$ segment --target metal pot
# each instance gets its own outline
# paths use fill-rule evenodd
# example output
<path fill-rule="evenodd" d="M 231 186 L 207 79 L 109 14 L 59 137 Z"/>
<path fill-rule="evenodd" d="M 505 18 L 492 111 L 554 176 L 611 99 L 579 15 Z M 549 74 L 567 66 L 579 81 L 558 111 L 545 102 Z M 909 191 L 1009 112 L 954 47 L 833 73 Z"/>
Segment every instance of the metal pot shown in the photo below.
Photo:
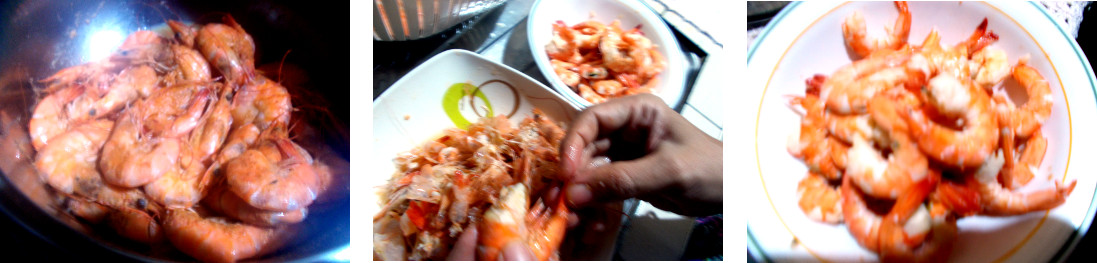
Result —
<path fill-rule="evenodd" d="M 28 153 L 22 139 L 42 85 L 36 82 L 61 69 L 93 60 L 103 52 L 113 50 L 128 33 L 141 29 L 150 29 L 170 19 L 202 24 L 220 21 L 224 15 L 232 15 L 254 39 L 256 44 L 256 66 L 279 63 L 284 59 L 286 65 L 295 65 L 297 76 L 308 76 L 299 86 L 314 93 L 331 114 L 329 119 L 308 119 L 338 156 L 349 161 L 349 34 L 345 3 L 331 3 L 339 6 L 315 6 L 320 2 L 302 1 L 181 1 L 177 3 L 162 1 L 43 1 L 6 1 L 0 4 L 0 81 L 0 138 L 0 186 L 0 211 L 33 234 L 56 247 L 57 251 L 78 255 L 148 261 L 177 260 L 194 260 L 180 253 L 167 253 L 156 258 L 148 256 L 150 249 L 109 235 L 89 234 L 59 215 L 64 212 L 51 203 L 48 187 L 41 183 L 33 169 L 33 150 Z M 313 206 L 295 238 L 279 251 L 263 256 L 260 260 L 285 261 L 315 261 L 348 260 L 340 256 L 349 246 L 349 180 L 347 185 L 339 185 L 340 196 L 318 207 Z M 295 108 L 299 98 L 294 97 Z"/>

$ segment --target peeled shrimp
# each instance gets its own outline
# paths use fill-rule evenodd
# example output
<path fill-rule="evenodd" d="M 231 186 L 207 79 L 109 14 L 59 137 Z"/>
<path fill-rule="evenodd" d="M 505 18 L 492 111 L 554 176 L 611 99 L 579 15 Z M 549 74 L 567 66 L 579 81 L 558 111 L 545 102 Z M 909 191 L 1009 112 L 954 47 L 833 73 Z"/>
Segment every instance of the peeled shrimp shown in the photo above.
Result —
<path fill-rule="evenodd" d="M 882 261 L 905 261 L 924 262 L 941 261 L 947 258 L 951 250 L 951 245 L 957 234 L 955 220 L 948 219 L 943 215 L 933 217 L 927 208 L 922 203 L 938 183 L 939 175 L 933 174 L 930 179 L 910 186 L 904 195 L 898 198 L 895 204 L 884 218 L 880 226 L 880 249 L 879 253 Z"/>
<path fill-rule="evenodd" d="M 1076 185 L 1077 181 L 1071 181 L 1067 187 L 1056 181 L 1054 187 L 1030 192 L 1016 192 L 1003 188 L 998 181 L 998 175 L 1004 163 L 1001 156 L 996 155 L 985 163 L 974 175 L 968 177 L 968 183 L 975 186 L 979 192 L 982 200 L 985 214 L 1002 216 L 1023 214 L 1031 212 L 1051 209 L 1063 203 L 1072 191 Z"/>
<path fill-rule="evenodd" d="M 859 187 L 855 186 L 850 177 L 844 177 L 841 186 L 842 206 L 843 218 L 850 233 L 859 244 L 866 249 L 873 252 L 878 252 L 880 237 L 880 227 L 883 220 L 879 215 L 870 210 L 861 193 Z"/>
<path fill-rule="evenodd" d="M 1013 69 L 1012 77 L 1018 81 L 1025 89 L 1029 98 L 1026 103 L 1020 106 L 1009 114 L 1012 127 L 1010 127 L 1018 138 L 1027 138 L 1033 134 L 1047 120 L 1051 113 L 1051 108 L 1053 101 L 1050 88 L 1045 78 L 1037 71 L 1022 60 Z"/>
<path fill-rule="evenodd" d="M 798 140 L 788 145 L 788 151 L 795 157 L 803 160 L 808 167 L 810 171 L 817 173 L 828 179 L 839 179 L 844 172 L 833 160 L 831 143 L 841 143 L 829 138 L 824 127 L 823 114 L 822 106 L 818 102 L 818 98 L 811 94 L 804 97 L 794 97 L 790 98 L 790 105 L 800 105 L 805 111 L 801 124 L 801 128 Z"/>
<path fill-rule="evenodd" d="M 163 220 L 163 228 L 167 238 L 181 251 L 199 260 L 213 262 L 231 262 L 252 257 L 273 249 L 273 245 L 276 241 L 276 230 L 257 227 L 249 225 L 229 222 L 219 218 L 203 218 L 196 212 L 184 209 L 172 209 L 167 211 L 166 215 Z"/>
<path fill-rule="evenodd" d="M 958 131 L 937 123 L 928 117 L 921 108 L 910 113 L 904 112 L 910 125 L 911 133 L 924 153 L 935 160 L 961 169 L 976 168 L 989 158 L 997 148 L 999 137 L 997 117 L 989 107 L 990 99 L 985 92 L 968 81 L 962 82 L 949 75 L 945 74 L 936 76 L 930 82 L 929 90 L 932 95 L 930 103 L 937 107 L 939 112 L 948 115 L 958 116 L 964 120 L 962 129 Z"/>
<path fill-rule="evenodd" d="M 59 136 L 52 142 L 39 151 L 35 160 L 35 164 L 43 180 L 55 189 L 66 194 L 72 194 L 88 182 L 98 181 L 100 176 L 96 166 L 99 157 L 98 153 L 110 134 L 111 127 L 114 123 L 108 120 L 99 120 L 76 126 L 71 130 Z"/>
<path fill-rule="evenodd" d="M 575 64 L 562 61 L 554 59 L 552 59 L 551 63 L 555 72 L 557 76 L 559 76 L 562 82 L 570 87 L 576 87 L 580 82 L 580 74 L 571 69 L 577 66 Z"/>
<path fill-rule="evenodd" d="M 986 47 L 974 53 L 971 59 L 977 66 L 975 70 L 975 83 L 988 90 L 999 83 L 1009 75 L 1011 70 L 1006 53 L 1001 49 L 990 47 Z"/>
<path fill-rule="evenodd" d="M 1035 176 L 1035 172 L 1040 165 L 1046 153 L 1047 139 L 1042 136 L 1041 132 L 1038 129 L 1025 143 L 1023 151 L 1020 152 L 1018 160 L 1014 162 L 1006 161 L 1006 164 L 999 176 L 1002 184 L 1005 188 L 1012 189 L 1016 189 L 1028 183 Z M 1004 147 L 1003 152 L 1013 151 L 1012 147 Z M 1009 155 L 1005 155 L 1005 158 L 1014 158 Z"/>
<path fill-rule="evenodd" d="M 606 27 L 607 26 L 597 21 L 589 20 L 574 25 L 571 27 L 574 41 L 579 49 L 592 49 L 597 48 L 602 35 L 604 35 L 606 31 Z"/>
<path fill-rule="evenodd" d="M 583 60 L 576 43 L 576 32 L 566 26 L 562 21 L 553 24 L 553 37 L 550 43 L 545 46 L 547 55 L 552 59 L 570 63 L 579 63 Z"/>
<path fill-rule="evenodd" d="M 839 114 L 858 114 L 866 112 L 868 100 L 881 90 L 891 88 L 906 81 L 909 77 L 907 69 L 901 68 L 888 68 L 904 63 L 909 59 L 911 54 L 909 50 L 900 50 L 859 60 L 839 69 L 826 80 L 821 87 L 820 98 L 825 101 L 827 109 Z"/>
<path fill-rule="evenodd" d="M 846 44 L 860 57 L 867 57 L 875 51 L 883 49 L 897 49 L 906 43 L 909 35 L 911 20 L 911 15 L 908 9 L 907 3 L 902 1 L 898 1 L 894 3 L 899 12 L 899 15 L 893 27 L 885 29 L 888 31 L 888 37 L 883 39 L 870 40 L 867 36 L 867 31 L 864 20 L 859 12 L 854 12 L 851 16 L 847 17 L 842 25 L 842 29 Z"/>
<path fill-rule="evenodd" d="M 798 204 L 802 211 L 811 219 L 821 222 L 834 224 L 842 222 L 842 214 L 841 193 L 837 188 L 830 185 L 825 178 L 817 174 L 809 172 L 800 182 L 797 188 Z"/>
<path fill-rule="evenodd" d="M 256 207 L 269 210 L 284 211 L 295 210 L 307 207 L 317 196 L 319 189 L 319 179 L 312 167 L 312 160 L 308 153 L 287 138 L 279 138 L 275 137 L 259 142 L 257 147 L 247 151 L 238 157 L 230 161 L 226 166 L 227 182 L 231 190 L 250 204 Z"/>
<path fill-rule="evenodd" d="M 603 102 L 607 100 L 607 98 L 600 95 L 589 86 L 585 84 L 580 83 L 578 86 L 578 91 L 581 97 L 590 102 L 595 104 Z"/>
<path fill-rule="evenodd" d="M 615 80 L 600 80 L 596 81 L 593 81 L 591 85 L 593 90 L 597 93 L 605 97 L 618 95 L 620 93 L 625 89 L 623 85 L 619 82 Z"/>

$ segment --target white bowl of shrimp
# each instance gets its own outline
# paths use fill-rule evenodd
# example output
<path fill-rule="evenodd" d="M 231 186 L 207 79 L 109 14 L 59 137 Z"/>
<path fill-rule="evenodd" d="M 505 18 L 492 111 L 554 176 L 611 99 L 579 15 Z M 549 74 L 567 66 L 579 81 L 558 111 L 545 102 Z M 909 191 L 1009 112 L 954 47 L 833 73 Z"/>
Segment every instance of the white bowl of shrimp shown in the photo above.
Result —
<path fill-rule="evenodd" d="M 1092 136 L 1072 136 L 1094 133 L 1093 121 L 1097 116 L 1094 73 L 1070 33 L 1059 26 L 1047 10 L 1034 3 L 910 2 L 905 5 L 910 14 L 909 31 L 902 30 L 901 5 L 890 2 L 861 2 L 839 3 L 795 2 L 775 17 L 748 52 L 749 85 L 761 88 L 742 102 L 758 105 L 754 135 L 758 176 L 748 176 L 755 186 L 749 195 L 767 200 L 749 205 L 748 229 L 750 254 L 761 261 L 883 261 L 889 256 L 932 255 L 921 260 L 960 262 L 1041 262 L 1065 260 L 1092 223 L 1094 207 L 1095 165 L 1090 160 L 1097 155 Z M 892 184 L 877 184 L 871 178 L 911 178 L 915 182 L 938 181 L 922 184 L 896 180 L 888 182 L 905 186 L 896 192 L 876 191 Z M 882 234 L 875 238 L 867 233 L 888 230 L 897 215 L 903 229 L 892 233 L 913 236 L 905 240 Z M 951 58 L 935 51 L 930 37 L 935 30 L 941 47 L 957 55 Z M 857 21 L 848 19 L 857 11 L 863 18 L 865 37 L 855 36 Z M 818 99 L 819 103 L 793 106 L 790 97 Z M 971 114 L 952 118 L 926 113 L 930 108 L 942 113 L 963 112 Z M 865 199 L 885 200 L 876 211 L 866 210 Z M 852 131 L 852 138 L 875 138 L 876 144 L 859 139 L 846 143 L 842 131 Z M 969 208 L 948 202 L 960 199 L 971 201 Z M 1006 163 L 1006 152 L 1013 153 L 1012 170 Z M 802 181 L 810 171 L 821 180 Z M 945 197 L 948 193 L 963 193 L 965 198 Z M 1015 135 L 1011 147 L 1001 138 Z M 845 116 L 855 117 L 844 125 L 838 121 Z M 888 122 L 907 123 L 906 130 Z M 860 51 L 877 54 L 863 59 Z M 920 185 L 933 190 L 911 191 Z M 914 195 L 922 201 L 904 202 Z M 942 124 L 945 119 L 963 123 Z M 906 251 L 899 242 L 910 242 Z M 964 62 L 947 65 L 938 61 Z M 1025 173 L 1032 177 L 1017 181 Z M 1006 202 L 1008 196 L 1020 202 Z"/>
<path fill-rule="evenodd" d="M 537 1 L 533 6 L 527 19 L 528 43 L 536 64 L 551 86 L 570 102 L 583 108 L 610 98 L 641 92 L 650 92 L 660 97 L 673 108 L 681 104 L 685 98 L 686 60 L 673 34 L 659 16 L 639 1 L 617 0 L 597 0 L 591 1 L 567 0 L 563 1 Z M 587 28 L 599 33 L 580 34 L 572 41 L 562 41 L 553 28 L 560 22 L 567 28 Z M 588 55 L 581 57 L 568 55 L 571 59 L 560 60 L 561 64 L 555 66 L 552 57 L 561 56 L 559 50 L 578 56 L 580 46 Z M 617 34 L 610 28 L 618 20 L 621 33 Z M 642 35 L 648 40 L 630 41 Z M 608 47 L 618 43 L 616 50 Z M 587 21 L 594 21 L 599 23 L 583 23 Z M 557 73 L 559 68 L 563 78 Z M 645 53 L 644 49 L 654 51 Z M 550 51 L 556 52 L 550 57 Z"/>
<path fill-rule="evenodd" d="M 470 156 L 499 156 L 471 149 L 489 149 L 496 135 L 483 135 L 484 130 L 498 131 L 493 134 L 522 130 L 527 120 L 548 120 L 555 124 L 538 127 L 544 139 L 548 143 L 560 140 L 568 123 L 578 114 L 578 109 L 557 93 L 509 67 L 489 60 L 477 54 L 462 50 L 450 50 L 437 55 L 408 73 L 373 102 L 373 148 L 369 164 L 373 172 L 365 179 L 370 190 L 366 198 L 368 215 L 374 215 L 374 259 L 444 259 L 451 240 L 443 240 L 443 246 L 433 246 L 439 250 L 404 248 L 400 230 L 385 227 L 387 222 L 396 223 L 388 215 L 394 213 L 415 217 L 408 209 L 394 208 L 409 200 L 443 205 L 451 214 L 461 202 L 466 207 L 477 207 L 455 199 L 442 198 L 436 202 L 425 201 L 403 194 L 396 194 L 400 178 L 416 178 L 407 189 L 425 189 L 414 182 L 427 180 L 417 174 L 431 163 L 419 164 L 407 156 L 434 156 L 429 149 L 423 155 L 417 148 L 429 143 L 452 142 L 456 145 L 439 150 L 438 156 L 451 149 L 440 162 L 433 163 L 434 171 L 458 169 L 441 177 L 466 178 L 470 181 L 485 182 L 479 178 L 495 178 L 486 181 L 508 181 L 508 174 L 455 165 L 445 158 L 470 157 L 459 162 L 468 164 L 481 162 Z M 614 214 L 616 218 L 606 217 L 605 229 L 595 241 L 584 240 L 585 248 L 566 252 L 569 243 L 562 244 L 559 257 L 596 260 L 610 260 L 622 213 L 619 208 Z M 429 191 L 446 196 L 457 195 L 459 179 L 441 179 L 432 176 L 431 182 L 453 182 Z M 541 145 L 550 154 L 538 155 L 536 161 L 559 158 L 554 147 Z M 447 231 L 463 231 L 460 223 L 447 216 Z M 500 122 L 481 122 L 496 116 L 505 116 L 510 128 L 502 128 Z M 577 229 L 570 229 L 558 241 L 571 240 Z M 443 230 L 423 226 L 417 233 L 432 233 Z M 517 169 L 530 165 L 506 165 L 516 174 L 524 174 Z M 584 226 L 601 219 L 579 217 L 588 221 Z M 530 190 L 529 197 L 534 199 L 536 190 Z M 503 145 L 493 149 L 513 148 Z M 554 221 L 567 218 L 553 216 Z M 522 152 L 529 147 L 517 146 Z M 468 211 L 470 217 L 480 214 Z M 531 207 L 537 200 L 529 200 Z M 485 230 L 479 230 L 483 239 Z"/>

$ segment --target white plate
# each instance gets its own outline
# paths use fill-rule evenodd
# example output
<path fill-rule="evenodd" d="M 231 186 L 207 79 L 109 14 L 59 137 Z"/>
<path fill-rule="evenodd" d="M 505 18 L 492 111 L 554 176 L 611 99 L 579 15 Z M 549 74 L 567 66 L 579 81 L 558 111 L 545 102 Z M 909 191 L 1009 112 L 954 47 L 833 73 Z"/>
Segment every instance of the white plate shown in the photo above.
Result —
<path fill-rule="evenodd" d="M 568 124 L 578 113 L 578 109 L 552 90 L 507 66 L 493 62 L 477 54 L 462 50 L 450 50 L 437 55 L 408 73 L 377 98 L 373 104 L 373 147 L 369 163 L 371 174 L 363 179 L 367 181 L 369 192 L 366 198 L 368 205 L 367 214 L 373 216 L 380 210 L 379 198 L 383 191 L 383 187 L 396 170 L 392 160 L 398 153 L 409 151 L 427 141 L 441 135 L 445 128 L 459 127 L 448 112 L 458 115 L 470 122 L 475 122 L 482 116 L 490 116 L 485 113 L 485 105 L 490 104 L 494 115 L 514 113 L 509 119 L 516 127 L 524 118 L 531 117 L 533 108 L 539 109 L 552 120 Z M 609 219 L 610 231 L 598 246 L 586 246 L 587 250 L 572 255 L 597 260 L 611 260 L 616 233 L 620 230 L 620 223 Z M 474 86 L 481 86 L 479 90 L 484 96 L 475 96 L 475 106 L 471 105 L 468 96 L 445 96 L 452 85 L 466 82 Z M 514 89 L 497 82 L 480 85 L 491 80 L 499 80 L 509 83 Z"/>
<path fill-rule="evenodd" d="M 594 20 L 609 24 L 615 19 L 620 20 L 622 29 L 631 28 L 641 24 L 641 31 L 650 39 L 657 49 L 666 59 L 667 67 L 659 76 L 659 82 L 652 92 L 660 97 L 672 108 L 682 103 L 685 90 L 685 76 L 687 69 L 687 62 L 673 34 L 658 15 L 638 1 L 620 0 L 538 0 L 533 6 L 527 19 L 528 42 L 534 60 L 541 72 L 556 91 L 562 94 L 568 101 L 582 108 L 592 105 L 572 90 L 557 77 L 551 65 L 545 49 L 552 37 L 552 24 L 559 20 L 571 25 L 590 20 L 592 14 Z"/>
<path fill-rule="evenodd" d="M 1093 218 L 1094 188 L 1097 183 L 1095 144 L 1093 120 L 1097 120 L 1093 73 L 1086 58 L 1071 37 L 1044 9 L 1033 3 L 929 2 L 911 2 L 912 23 L 909 41 L 918 45 L 934 26 L 940 31 L 943 44 L 953 45 L 969 36 L 984 17 L 989 18 L 989 28 L 1001 37 L 995 45 L 1007 51 L 1012 66 L 1021 55 L 1031 55 L 1030 63 L 1049 81 L 1055 101 L 1051 116 L 1042 129 L 1048 140 L 1047 154 L 1039 171 L 1052 174 L 1057 179 L 1078 180 L 1077 186 L 1065 203 L 1049 213 L 1039 212 L 1005 218 L 971 217 L 958 221 L 960 232 L 949 261 L 962 262 L 1042 262 L 1064 259 L 1088 229 Z M 856 9 L 865 16 L 870 36 L 882 36 L 884 27 L 893 24 L 898 12 L 891 2 L 860 2 L 848 3 L 794 2 L 775 17 L 748 53 L 748 72 L 752 86 L 764 88 L 755 120 L 755 155 L 759 176 L 749 176 L 753 191 L 749 195 L 765 201 L 750 204 L 748 222 L 749 250 L 758 260 L 787 261 L 877 261 L 876 255 L 858 246 L 844 225 L 834 226 L 813 222 L 797 206 L 796 186 L 807 170 L 804 164 L 790 155 L 785 148 L 789 137 L 799 133 L 799 116 L 786 106 L 784 95 L 803 94 L 805 79 L 817 73 L 828 75 L 851 61 L 844 45 L 841 30 L 841 22 Z"/>

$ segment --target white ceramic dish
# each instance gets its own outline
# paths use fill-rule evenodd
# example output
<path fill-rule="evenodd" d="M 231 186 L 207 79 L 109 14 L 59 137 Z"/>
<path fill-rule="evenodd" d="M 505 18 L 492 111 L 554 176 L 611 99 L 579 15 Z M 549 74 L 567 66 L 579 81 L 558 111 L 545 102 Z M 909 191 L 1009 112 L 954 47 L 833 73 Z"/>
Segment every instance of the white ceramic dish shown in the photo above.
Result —
<path fill-rule="evenodd" d="M 534 108 L 542 110 L 550 119 L 568 124 L 577 115 L 578 109 L 567 102 L 563 97 L 532 79 L 504 65 L 493 62 L 477 54 L 462 50 L 450 50 L 437 55 L 408 73 L 377 98 L 373 104 L 373 149 L 369 159 L 370 175 L 364 179 L 369 187 L 367 214 L 373 216 L 380 210 L 379 197 L 383 186 L 396 170 L 392 160 L 400 153 L 409 151 L 427 141 L 441 135 L 444 129 L 459 126 L 452 116 L 458 115 L 470 122 L 475 122 L 482 116 L 489 116 L 484 111 L 489 104 L 495 115 L 513 113 L 509 119 L 516 126 L 524 119 L 531 116 Z M 593 260 L 611 260 L 616 233 L 620 230 L 620 221 L 608 220 L 610 232 L 598 245 L 590 244 L 584 248 L 589 249 L 572 255 Z M 448 90 L 460 94 L 460 89 L 450 90 L 453 85 L 466 82 L 474 86 L 480 86 L 481 96 L 446 96 Z M 494 79 L 509 83 L 513 89 L 497 82 L 481 85 Z M 470 98 L 476 102 L 470 105 Z"/>
<path fill-rule="evenodd" d="M 911 2 L 912 23 L 909 42 L 919 44 L 934 26 L 940 31 L 943 44 L 953 45 L 969 36 L 984 17 L 989 18 L 989 28 L 1001 37 L 995 45 L 1007 51 L 1011 65 L 1026 53 L 1031 56 L 1030 62 L 1050 83 L 1054 100 L 1052 114 L 1042 129 L 1048 140 L 1047 153 L 1040 169 L 1041 174 L 1052 174 L 1056 180 L 1078 180 L 1077 186 L 1064 204 L 1050 211 L 1003 218 L 970 217 L 959 220 L 959 236 L 954 244 L 950 262 L 1043 262 L 1064 260 L 1091 225 L 1094 208 L 1094 187 L 1097 183 L 1097 167 L 1092 160 L 1097 154 L 1091 146 L 1095 145 L 1093 120 L 1097 119 L 1094 77 L 1088 61 L 1070 35 L 1038 4 L 1023 2 L 982 3 L 978 2 Z M 893 23 L 898 13 L 891 2 L 855 2 L 849 3 L 795 2 L 775 17 L 748 53 L 748 75 L 752 86 L 764 89 L 758 109 L 754 134 L 758 176 L 749 176 L 753 187 L 748 195 L 766 201 L 750 203 L 748 223 L 749 250 L 759 261 L 877 261 L 876 255 L 860 247 L 850 235 L 845 225 L 830 225 L 813 222 L 797 206 L 796 186 L 807 170 L 806 166 L 787 152 L 786 147 L 789 137 L 799 133 L 799 117 L 787 105 L 784 95 L 804 94 L 804 79 L 818 73 L 829 75 L 841 66 L 851 63 L 841 33 L 841 22 L 856 9 L 865 15 L 870 36 L 883 36 L 883 28 Z M 1036 179 L 1033 184 L 1050 184 L 1049 180 Z"/>
<path fill-rule="evenodd" d="M 641 24 L 641 30 L 665 57 L 667 62 L 667 67 L 659 76 L 659 82 L 653 93 L 659 96 L 671 107 L 676 107 L 684 100 L 685 86 L 686 60 L 673 34 L 659 16 L 639 1 L 623 0 L 538 0 L 533 6 L 527 19 L 527 27 L 528 41 L 535 63 L 554 89 L 561 94 L 570 102 L 582 108 L 592 105 L 569 88 L 555 74 L 545 50 L 552 37 L 552 24 L 559 20 L 571 25 L 592 19 L 608 24 L 615 19 L 620 20 L 622 28 L 632 28 Z"/>

